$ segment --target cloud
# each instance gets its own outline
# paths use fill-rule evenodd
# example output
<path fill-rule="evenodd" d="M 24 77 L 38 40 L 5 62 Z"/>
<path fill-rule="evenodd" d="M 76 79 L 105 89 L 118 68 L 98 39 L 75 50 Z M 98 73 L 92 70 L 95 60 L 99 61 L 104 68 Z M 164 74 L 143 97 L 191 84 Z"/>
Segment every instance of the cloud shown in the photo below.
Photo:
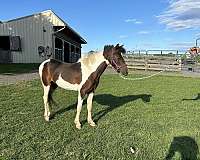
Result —
<path fill-rule="evenodd" d="M 167 9 L 158 16 L 157 17 L 161 23 L 166 25 L 167 29 L 172 29 L 176 31 L 186 29 L 196 29 L 200 27 L 200 1 L 198 0 L 169 0 L 168 3 L 169 5 Z"/>
<path fill-rule="evenodd" d="M 129 19 L 126 19 L 125 22 L 128 23 L 140 24 L 144 23 L 143 22 L 136 19 L 131 19 L 133 18 Z"/>
<path fill-rule="evenodd" d="M 124 21 L 128 23 L 129 22 L 135 22 L 137 20 L 135 19 L 127 19 Z"/>
<path fill-rule="evenodd" d="M 139 21 L 135 21 L 135 24 L 142 24 L 144 22 Z"/>
<path fill-rule="evenodd" d="M 128 35 L 120 35 L 119 38 L 121 39 L 128 38 Z"/>
<path fill-rule="evenodd" d="M 150 32 L 148 31 L 139 31 L 138 34 L 150 34 Z"/>

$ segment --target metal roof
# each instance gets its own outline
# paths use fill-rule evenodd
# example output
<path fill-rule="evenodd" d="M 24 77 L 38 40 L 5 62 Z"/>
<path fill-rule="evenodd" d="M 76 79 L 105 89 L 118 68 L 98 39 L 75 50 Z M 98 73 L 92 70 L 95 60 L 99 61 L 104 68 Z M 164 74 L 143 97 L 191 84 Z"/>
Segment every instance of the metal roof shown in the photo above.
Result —
<path fill-rule="evenodd" d="M 66 25 L 64 26 L 66 27 L 72 31 L 73 33 L 79 37 L 80 37 L 81 40 L 83 44 L 87 44 L 86 40 L 79 35 L 81 34 L 78 33 L 73 29 L 63 20 L 56 14 L 51 10 L 47 10 L 37 13 L 35 13 L 31 15 L 21 17 L 13 19 L 6 21 L 1 22 L 4 23 L 9 23 L 10 22 L 19 20 L 27 18 L 38 15 L 50 12 L 51 13 L 55 16 Z"/>

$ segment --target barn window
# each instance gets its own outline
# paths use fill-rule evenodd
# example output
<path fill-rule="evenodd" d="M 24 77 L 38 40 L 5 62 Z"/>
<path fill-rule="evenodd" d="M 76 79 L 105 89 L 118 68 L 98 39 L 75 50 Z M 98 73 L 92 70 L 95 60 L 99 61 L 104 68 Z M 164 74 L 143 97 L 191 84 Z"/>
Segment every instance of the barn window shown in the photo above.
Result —
<path fill-rule="evenodd" d="M 72 54 L 75 53 L 75 48 L 72 44 L 71 46 L 71 52 Z"/>
<path fill-rule="evenodd" d="M 81 52 L 80 48 L 76 47 L 77 61 L 81 56 Z"/>
<path fill-rule="evenodd" d="M 13 51 L 21 51 L 21 43 L 20 36 L 10 36 L 10 50 Z"/>
<path fill-rule="evenodd" d="M 76 47 L 76 53 L 80 54 L 80 48 Z"/>
<path fill-rule="evenodd" d="M 3 50 L 19 51 L 21 51 L 21 41 L 19 36 L 0 36 L 0 49 Z"/>
<path fill-rule="evenodd" d="M 62 61 L 63 57 L 62 59 L 63 55 L 63 41 L 61 39 L 57 38 L 55 38 L 55 59 L 61 60 Z"/>

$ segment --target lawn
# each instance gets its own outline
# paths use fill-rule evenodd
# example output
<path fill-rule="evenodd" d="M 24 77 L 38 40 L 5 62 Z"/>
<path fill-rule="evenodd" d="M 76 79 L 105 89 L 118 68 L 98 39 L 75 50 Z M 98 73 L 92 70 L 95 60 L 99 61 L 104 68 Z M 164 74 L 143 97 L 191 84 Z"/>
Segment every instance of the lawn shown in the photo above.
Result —
<path fill-rule="evenodd" d="M 30 72 L 34 70 L 38 70 L 39 64 L 35 63 L 32 63 L 28 64 L 0 64 L 0 74 L 10 74 L 25 73 Z"/>
<path fill-rule="evenodd" d="M 196 78 L 185 78 L 177 76 L 157 76 L 150 79 L 135 81 L 128 81 L 121 79 L 116 75 L 104 75 L 101 79 L 94 99 L 93 108 L 93 116 L 98 126 L 93 128 L 88 125 L 86 121 L 86 105 L 84 104 L 81 116 L 82 130 L 77 130 L 73 122 L 75 117 L 75 111 L 77 96 L 76 92 L 59 89 L 55 92 L 54 97 L 59 106 L 53 106 L 52 110 L 55 114 L 48 124 L 43 118 L 43 113 L 42 90 L 39 80 L 32 81 L 15 85 L 3 86 L 0 87 L 0 153 L 0 159 L 93 159 L 122 159 L 126 160 L 130 159 L 145 160 L 162 160 L 166 157 L 169 159 L 181 159 L 181 156 L 191 159 L 199 159 L 200 131 L 200 79 Z M 132 149 L 136 153 L 131 153 Z"/>

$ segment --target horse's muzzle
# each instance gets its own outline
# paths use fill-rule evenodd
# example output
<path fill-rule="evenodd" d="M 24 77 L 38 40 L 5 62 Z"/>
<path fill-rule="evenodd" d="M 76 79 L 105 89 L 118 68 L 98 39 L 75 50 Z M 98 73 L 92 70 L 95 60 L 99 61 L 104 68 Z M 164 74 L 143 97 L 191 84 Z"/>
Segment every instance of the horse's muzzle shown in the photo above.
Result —
<path fill-rule="evenodd" d="M 126 65 L 124 68 L 123 66 L 120 70 L 120 73 L 125 76 L 129 75 L 128 74 L 128 69 Z"/>

